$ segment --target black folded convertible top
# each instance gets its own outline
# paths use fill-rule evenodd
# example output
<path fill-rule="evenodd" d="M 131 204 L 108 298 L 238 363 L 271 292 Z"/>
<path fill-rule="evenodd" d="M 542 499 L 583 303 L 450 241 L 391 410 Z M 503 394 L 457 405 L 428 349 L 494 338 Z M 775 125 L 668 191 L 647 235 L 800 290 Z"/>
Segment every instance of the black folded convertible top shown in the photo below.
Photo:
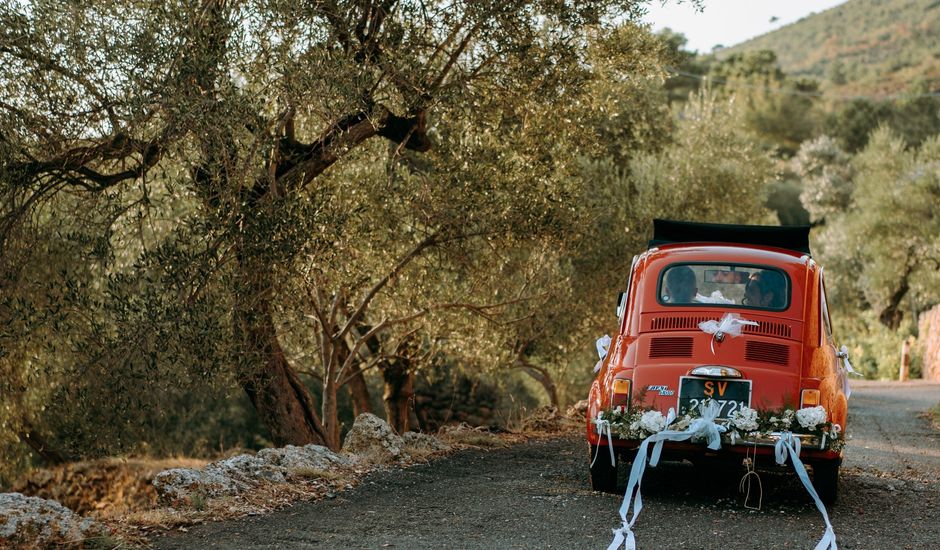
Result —
<path fill-rule="evenodd" d="M 775 247 L 810 254 L 809 241 L 810 226 L 771 226 L 719 224 L 675 221 L 671 220 L 653 219 L 654 228 L 653 237 L 649 242 L 649 248 L 672 243 L 694 243 L 698 242 L 748 244 Z"/>

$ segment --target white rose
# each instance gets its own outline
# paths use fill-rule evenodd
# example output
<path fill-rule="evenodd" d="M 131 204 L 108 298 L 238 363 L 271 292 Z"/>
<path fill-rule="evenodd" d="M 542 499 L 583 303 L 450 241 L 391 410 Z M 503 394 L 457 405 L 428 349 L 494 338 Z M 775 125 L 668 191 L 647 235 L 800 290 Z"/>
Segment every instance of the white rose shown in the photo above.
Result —
<path fill-rule="evenodd" d="M 743 407 L 733 413 L 732 425 L 745 432 L 754 431 L 758 429 L 757 414 L 756 410 L 746 407 Z"/>
<path fill-rule="evenodd" d="M 806 408 L 796 411 L 796 418 L 798 422 L 803 428 L 812 430 L 827 420 L 827 415 L 824 407 L 820 406 L 815 406 L 817 407 Z"/>
<path fill-rule="evenodd" d="M 666 425 L 666 418 L 660 411 L 647 411 L 640 417 L 639 424 L 642 429 L 650 433 L 657 433 L 663 430 Z"/>

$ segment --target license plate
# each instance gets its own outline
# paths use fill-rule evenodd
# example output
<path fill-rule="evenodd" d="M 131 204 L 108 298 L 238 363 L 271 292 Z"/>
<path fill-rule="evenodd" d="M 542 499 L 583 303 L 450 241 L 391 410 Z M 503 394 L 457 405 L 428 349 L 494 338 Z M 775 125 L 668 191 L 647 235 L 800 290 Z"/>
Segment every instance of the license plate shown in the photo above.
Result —
<path fill-rule="evenodd" d="M 749 407 L 751 395 L 751 380 L 717 380 L 689 377 L 680 377 L 678 404 L 678 415 L 681 416 L 697 409 L 702 402 L 708 399 L 714 400 L 720 407 L 718 417 L 727 419 L 736 411 L 744 407 Z"/>

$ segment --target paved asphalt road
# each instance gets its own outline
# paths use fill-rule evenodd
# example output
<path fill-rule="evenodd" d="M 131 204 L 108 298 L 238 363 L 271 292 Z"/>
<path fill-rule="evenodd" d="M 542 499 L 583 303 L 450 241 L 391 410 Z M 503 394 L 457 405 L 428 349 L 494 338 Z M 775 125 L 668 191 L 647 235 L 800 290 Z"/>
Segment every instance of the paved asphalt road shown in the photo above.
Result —
<path fill-rule="evenodd" d="M 203 525 L 153 541 L 156 548 L 311 548 L 376 549 L 607 548 L 612 528 L 619 525 L 617 511 L 622 497 L 589 491 L 584 439 L 571 436 L 516 445 L 507 449 L 462 452 L 411 469 L 371 473 L 358 487 L 330 500 L 300 504 L 269 515 Z M 940 549 L 940 437 L 919 414 L 940 401 L 940 383 L 891 383 L 863 382 L 855 384 L 850 406 L 849 440 L 843 469 L 840 502 L 829 512 L 841 549 Z M 763 473 L 763 507 L 759 512 L 745 509 L 737 490 L 740 473 L 705 471 L 685 463 L 665 463 L 648 471 L 643 484 L 644 509 L 634 529 L 639 549 L 711 548 L 729 549 L 812 548 L 824 531 L 820 515 L 793 473 Z"/>

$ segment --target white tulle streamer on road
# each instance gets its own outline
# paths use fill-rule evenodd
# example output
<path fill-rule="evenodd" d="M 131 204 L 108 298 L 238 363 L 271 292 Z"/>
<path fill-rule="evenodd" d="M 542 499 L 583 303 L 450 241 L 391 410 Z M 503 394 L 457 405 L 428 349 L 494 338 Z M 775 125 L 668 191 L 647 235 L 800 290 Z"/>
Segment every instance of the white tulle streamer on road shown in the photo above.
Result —
<path fill-rule="evenodd" d="M 636 550 L 636 540 L 632 529 L 642 509 L 641 482 L 648 460 L 650 467 L 655 467 L 659 462 L 663 446 L 666 441 L 687 441 L 693 439 L 704 439 L 709 449 L 718 450 L 721 446 L 721 435 L 727 428 L 715 422 L 720 410 L 718 403 L 709 399 L 699 406 L 701 417 L 694 419 L 687 429 L 682 431 L 666 430 L 649 436 L 641 442 L 632 466 L 623 503 L 619 510 L 622 524 L 620 528 L 612 529 L 614 538 L 607 550 Z M 837 550 L 836 537 L 825 508 L 810 480 L 804 465 L 799 458 L 800 440 L 790 432 L 783 432 L 775 445 L 776 462 L 783 465 L 789 457 L 799 478 L 808 492 L 813 498 L 825 521 L 826 529 L 823 537 L 816 546 L 814 550 Z M 675 420 L 675 411 L 671 408 L 666 418 L 667 426 Z M 627 515 L 632 506 L 633 512 L 629 520 Z M 649 445 L 653 443 L 653 449 L 650 455 Z"/>

